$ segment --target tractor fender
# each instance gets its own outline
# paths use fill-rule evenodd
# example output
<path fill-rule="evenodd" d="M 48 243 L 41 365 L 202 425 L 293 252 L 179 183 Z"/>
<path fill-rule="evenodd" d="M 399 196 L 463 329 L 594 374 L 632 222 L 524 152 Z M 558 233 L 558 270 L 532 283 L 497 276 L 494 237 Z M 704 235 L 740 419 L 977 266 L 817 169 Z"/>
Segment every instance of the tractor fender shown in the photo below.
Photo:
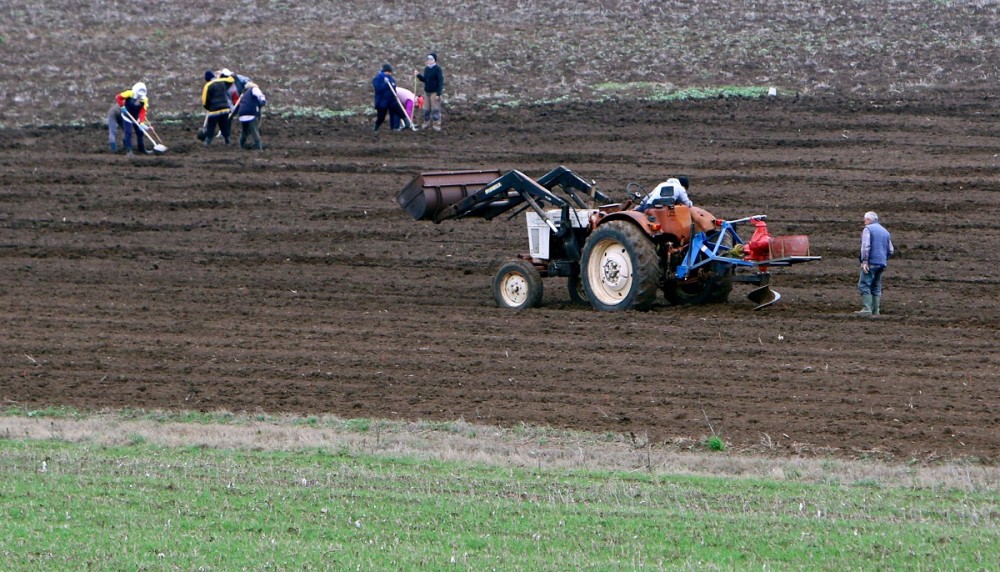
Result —
<path fill-rule="evenodd" d="M 691 206 L 693 207 L 689 207 L 691 219 L 697 231 L 704 232 L 708 232 L 716 228 L 716 220 L 714 216 L 706 210 L 699 207 Z"/>
<path fill-rule="evenodd" d="M 633 210 L 625 210 L 604 215 L 599 218 L 593 226 L 594 229 L 616 220 L 623 220 L 637 226 L 646 234 L 651 237 L 661 234 L 654 230 L 653 222 L 649 221 L 647 216 L 643 213 Z"/>
<path fill-rule="evenodd" d="M 668 236 L 679 244 L 685 244 L 690 241 L 692 228 L 697 232 L 708 232 L 715 228 L 715 218 L 711 213 L 699 207 L 689 207 L 682 205 L 678 205 L 672 208 L 652 208 L 643 213 L 635 210 L 620 211 L 601 216 L 594 225 L 594 229 L 613 220 L 624 220 L 636 225 L 646 234 L 656 241 L 657 237 Z"/>

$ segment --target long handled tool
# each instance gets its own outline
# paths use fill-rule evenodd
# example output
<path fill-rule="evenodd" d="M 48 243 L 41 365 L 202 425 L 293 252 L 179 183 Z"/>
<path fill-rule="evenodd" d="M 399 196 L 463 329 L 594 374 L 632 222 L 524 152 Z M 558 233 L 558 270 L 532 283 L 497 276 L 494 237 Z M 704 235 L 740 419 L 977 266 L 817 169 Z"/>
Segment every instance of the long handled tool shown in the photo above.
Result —
<path fill-rule="evenodd" d="M 411 130 L 416 131 L 417 129 L 414 123 L 410 117 L 406 112 L 406 110 L 398 96 L 394 87 L 387 77 L 385 80 L 390 89 L 391 90 L 403 116 L 405 121 L 410 124 Z"/>
<path fill-rule="evenodd" d="M 155 138 L 155 142 L 166 148 L 163 144 L 162 139 L 158 134 L 150 121 L 147 120 L 147 125 L 150 131 Z"/>
<path fill-rule="evenodd" d="M 123 108 L 122 111 L 123 115 L 133 124 L 140 127 L 140 131 L 154 144 L 153 151 L 157 153 L 164 153 L 169 149 L 164 145 L 156 141 L 148 132 L 148 128 L 143 128 L 139 122 L 131 115 L 127 109 Z"/>

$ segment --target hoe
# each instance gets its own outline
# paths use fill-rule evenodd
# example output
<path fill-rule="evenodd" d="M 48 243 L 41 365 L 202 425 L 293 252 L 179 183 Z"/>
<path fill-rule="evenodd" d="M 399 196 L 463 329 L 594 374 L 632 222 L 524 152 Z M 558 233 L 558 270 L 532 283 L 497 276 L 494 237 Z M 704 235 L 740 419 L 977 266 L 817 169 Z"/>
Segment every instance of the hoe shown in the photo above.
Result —
<path fill-rule="evenodd" d="M 652 306 L 660 289 L 669 303 L 677 305 L 727 302 L 734 282 L 754 285 L 748 296 L 758 310 L 777 302 L 782 296 L 770 288 L 770 268 L 820 260 L 819 256 L 810 255 L 807 235 L 771 237 L 763 214 L 732 220 L 718 219 L 704 209 L 673 203 L 671 198 L 659 198 L 641 212 L 631 198 L 617 204 L 590 182 L 561 165 L 535 181 L 516 169 L 503 174 L 496 170 L 429 172 L 418 175 L 396 195 L 398 203 L 416 220 L 431 220 L 436 223 L 455 218 L 482 218 L 488 220 L 510 211 L 508 220 L 525 211 L 530 251 L 504 263 L 495 274 L 492 291 L 499 306 L 517 309 L 539 306 L 542 299 L 542 277 L 566 277 L 570 299 L 602 311 L 645 310 Z M 735 230 L 746 223 L 755 227 L 747 242 Z"/>

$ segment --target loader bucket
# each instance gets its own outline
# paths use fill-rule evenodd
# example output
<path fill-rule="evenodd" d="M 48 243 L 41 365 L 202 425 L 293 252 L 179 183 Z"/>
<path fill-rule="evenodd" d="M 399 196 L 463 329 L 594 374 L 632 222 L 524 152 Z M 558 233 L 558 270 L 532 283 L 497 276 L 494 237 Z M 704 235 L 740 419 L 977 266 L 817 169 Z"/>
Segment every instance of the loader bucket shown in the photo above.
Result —
<path fill-rule="evenodd" d="M 751 291 L 747 296 L 750 301 L 757 305 L 752 309 L 758 310 L 775 303 L 781 299 L 781 294 L 771 289 L 767 284 Z"/>
<path fill-rule="evenodd" d="M 397 194 L 397 200 L 400 206 L 416 220 L 433 220 L 436 215 L 448 207 L 481 190 L 489 183 L 499 178 L 501 174 L 499 170 L 464 170 L 457 171 L 426 172 L 417 176 Z"/>

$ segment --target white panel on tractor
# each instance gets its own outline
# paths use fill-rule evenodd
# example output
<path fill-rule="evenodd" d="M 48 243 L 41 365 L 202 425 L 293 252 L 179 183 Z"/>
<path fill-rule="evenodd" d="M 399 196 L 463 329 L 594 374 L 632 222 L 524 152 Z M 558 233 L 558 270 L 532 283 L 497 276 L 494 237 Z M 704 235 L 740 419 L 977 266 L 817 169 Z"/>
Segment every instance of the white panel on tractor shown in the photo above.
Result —
<path fill-rule="evenodd" d="M 550 246 L 551 229 L 541 216 L 533 211 L 527 211 L 526 216 L 529 238 L 530 255 L 534 258 L 548 260 L 550 256 Z M 570 210 L 570 219 L 572 228 L 585 228 L 589 226 L 589 220 L 592 213 L 597 212 L 597 209 L 581 209 L 577 210 Z M 547 218 L 557 225 L 561 220 L 561 210 L 553 209 L 546 212 Z"/>

